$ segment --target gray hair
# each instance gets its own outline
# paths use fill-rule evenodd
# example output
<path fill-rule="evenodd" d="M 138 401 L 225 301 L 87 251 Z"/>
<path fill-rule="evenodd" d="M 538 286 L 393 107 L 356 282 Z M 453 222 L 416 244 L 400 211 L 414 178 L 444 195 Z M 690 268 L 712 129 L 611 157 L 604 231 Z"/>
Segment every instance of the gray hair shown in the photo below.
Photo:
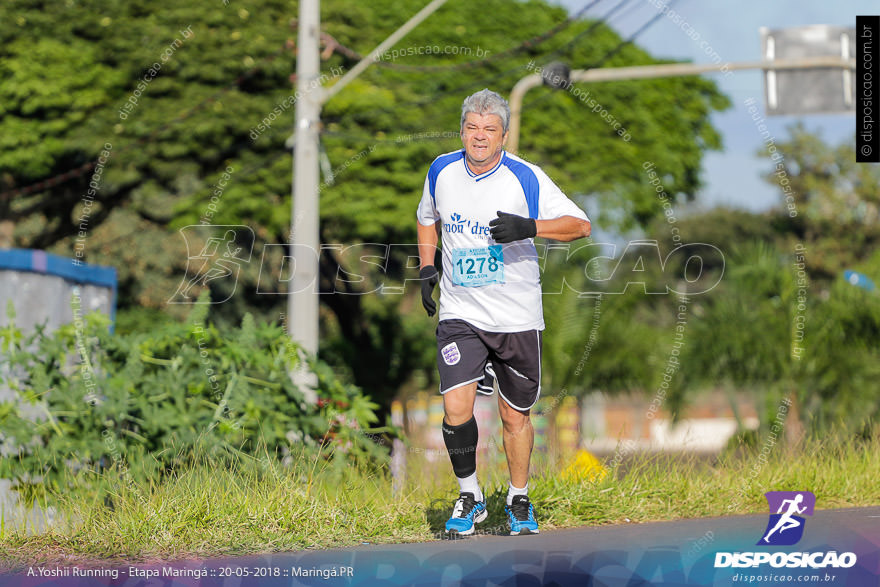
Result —
<path fill-rule="evenodd" d="M 499 116 L 501 120 L 503 128 L 503 132 L 507 134 L 510 117 L 510 110 L 508 102 L 499 94 L 486 88 L 467 97 L 462 104 L 461 127 L 463 127 L 468 113 L 474 113 L 482 115 L 489 114 L 494 114 Z"/>

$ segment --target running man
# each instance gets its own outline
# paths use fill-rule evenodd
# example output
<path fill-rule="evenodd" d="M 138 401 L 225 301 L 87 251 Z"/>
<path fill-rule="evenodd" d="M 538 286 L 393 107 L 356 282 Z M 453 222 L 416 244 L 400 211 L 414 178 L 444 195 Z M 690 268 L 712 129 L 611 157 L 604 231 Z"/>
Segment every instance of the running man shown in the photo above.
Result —
<path fill-rule="evenodd" d="M 770 536 L 778 530 L 780 534 L 786 530 L 800 526 L 801 522 L 791 517 L 795 514 L 801 514 L 807 509 L 807 505 L 802 508 L 797 507 L 803 502 L 804 498 L 803 494 L 798 493 L 794 499 L 783 500 L 776 514 L 780 514 L 787 504 L 789 504 L 787 511 L 780 517 L 777 523 L 767 534 L 764 538 L 764 542 L 769 543 Z"/>
<path fill-rule="evenodd" d="M 542 332 L 544 328 L 537 252 L 532 239 L 537 236 L 566 242 L 589 236 L 591 228 L 586 214 L 567 198 L 540 168 L 504 151 L 510 116 L 509 104 L 498 94 L 485 88 L 463 100 L 460 135 L 464 149 L 439 156 L 430 166 L 417 214 L 422 302 L 430 317 L 437 311 L 432 296 L 434 286 L 440 281 L 440 311 L 437 332 L 437 360 L 444 403 L 443 438 L 461 491 L 445 528 L 449 537 L 470 535 L 488 513 L 476 473 L 477 423 L 473 415 L 476 392 L 491 395 L 497 382 L 504 445 L 510 477 L 506 508 L 511 535 L 539 533 L 528 491 L 529 466 L 534 436 L 529 414 L 540 394 Z M 442 279 L 434 265 L 438 235 L 442 240 Z"/>

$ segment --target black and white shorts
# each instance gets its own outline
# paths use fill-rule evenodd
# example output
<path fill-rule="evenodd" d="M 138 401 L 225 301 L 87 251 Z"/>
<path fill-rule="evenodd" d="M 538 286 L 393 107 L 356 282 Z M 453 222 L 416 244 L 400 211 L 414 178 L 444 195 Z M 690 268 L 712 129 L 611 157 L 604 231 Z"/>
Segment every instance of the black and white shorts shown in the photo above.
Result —
<path fill-rule="evenodd" d="M 492 395 L 496 381 L 503 400 L 516 410 L 527 411 L 537 402 L 540 392 L 542 332 L 537 330 L 506 333 L 487 332 L 459 319 L 441 320 L 436 330 L 438 344 L 437 361 L 441 383 L 440 394 L 477 381 L 477 391 L 486 395 Z"/>

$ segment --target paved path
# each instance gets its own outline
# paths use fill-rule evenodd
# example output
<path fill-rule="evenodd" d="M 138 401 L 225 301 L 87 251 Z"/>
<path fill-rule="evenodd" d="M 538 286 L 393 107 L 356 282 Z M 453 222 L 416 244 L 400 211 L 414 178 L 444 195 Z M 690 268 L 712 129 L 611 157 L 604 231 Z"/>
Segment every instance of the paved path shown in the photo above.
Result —
<path fill-rule="evenodd" d="M 541 535 L 516 537 L 484 535 L 461 540 L 399 545 L 364 545 L 353 548 L 299 552 L 204 561 L 162 566 L 119 567 L 117 579 L 64 577 L 51 581 L 21 582 L 25 577 L 0 577 L 0 585 L 129 585 L 250 586 L 337 585 L 515 585 L 519 586 L 576 585 L 603 587 L 739 585 L 743 584 L 880 586 L 880 507 L 818 511 L 806 520 L 803 538 L 796 546 L 778 547 L 755 546 L 766 530 L 768 515 L 757 515 L 547 531 Z M 717 553 L 748 551 L 773 553 L 806 552 L 853 552 L 857 561 L 851 568 L 773 568 L 767 563 L 757 569 L 715 568 Z"/>

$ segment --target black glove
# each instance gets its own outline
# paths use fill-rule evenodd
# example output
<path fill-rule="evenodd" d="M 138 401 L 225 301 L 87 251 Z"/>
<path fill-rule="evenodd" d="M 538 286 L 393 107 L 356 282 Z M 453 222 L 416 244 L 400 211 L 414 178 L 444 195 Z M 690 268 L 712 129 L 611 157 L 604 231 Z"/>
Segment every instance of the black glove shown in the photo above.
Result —
<path fill-rule="evenodd" d="M 421 287 L 422 303 L 428 315 L 433 316 L 436 312 L 436 305 L 432 297 L 434 287 L 439 280 L 439 273 L 435 266 L 429 265 L 424 267 L 420 271 Z"/>
<path fill-rule="evenodd" d="M 526 218 L 505 212 L 497 211 L 498 217 L 489 223 L 491 236 L 497 243 L 508 243 L 519 240 L 535 237 L 537 232 L 536 221 L 531 218 Z"/>

